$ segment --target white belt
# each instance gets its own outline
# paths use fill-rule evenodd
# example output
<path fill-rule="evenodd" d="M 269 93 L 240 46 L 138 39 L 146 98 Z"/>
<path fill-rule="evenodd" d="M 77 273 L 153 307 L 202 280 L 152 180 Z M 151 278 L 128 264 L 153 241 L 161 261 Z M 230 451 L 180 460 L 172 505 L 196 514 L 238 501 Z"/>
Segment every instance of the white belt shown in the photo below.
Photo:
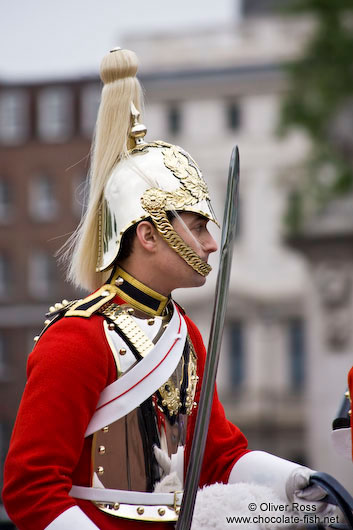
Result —
<path fill-rule="evenodd" d="M 110 504 L 120 503 L 125 504 L 153 506 L 157 505 L 174 506 L 180 506 L 182 500 L 183 492 L 165 493 L 155 493 L 132 491 L 90 487 L 78 486 L 72 486 L 72 487 L 69 493 L 72 497 L 103 503 Z"/>

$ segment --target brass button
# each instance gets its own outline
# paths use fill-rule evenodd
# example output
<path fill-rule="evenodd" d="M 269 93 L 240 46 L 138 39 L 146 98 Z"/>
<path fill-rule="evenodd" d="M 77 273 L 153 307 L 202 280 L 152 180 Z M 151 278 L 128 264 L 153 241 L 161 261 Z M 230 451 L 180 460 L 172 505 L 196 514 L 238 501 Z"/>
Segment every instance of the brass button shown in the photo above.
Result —
<path fill-rule="evenodd" d="M 155 320 L 156 319 L 152 318 L 147 320 L 147 324 L 150 326 L 154 325 L 155 321 Z"/>
<path fill-rule="evenodd" d="M 118 502 L 114 504 L 113 507 L 114 510 L 118 510 L 120 507 L 120 502 L 119 504 Z"/>
<path fill-rule="evenodd" d="M 47 326 L 50 324 L 51 320 L 48 319 L 44 321 L 44 325 Z"/>
<path fill-rule="evenodd" d="M 129 308 L 128 307 L 127 312 L 129 315 L 133 315 L 134 313 L 134 309 L 133 308 Z"/>
<path fill-rule="evenodd" d="M 115 285 L 118 287 L 123 284 L 124 280 L 119 276 L 115 281 Z"/>
<path fill-rule="evenodd" d="M 163 508 L 159 508 L 158 510 L 158 514 L 161 516 L 165 515 L 165 509 Z"/>
<path fill-rule="evenodd" d="M 127 350 L 123 348 L 122 347 L 119 351 L 120 356 L 121 355 L 125 355 L 127 352 Z"/>
<path fill-rule="evenodd" d="M 105 454 L 106 450 L 105 446 L 104 445 L 100 445 L 98 449 L 98 453 L 101 454 Z"/>
<path fill-rule="evenodd" d="M 35 341 L 33 342 L 37 342 L 39 340 L 39 336 L 35 336 L 33 340 Z"/>
<path fill-rule="evenodd" d="M 102 432 L 106 433 L 107 432 L 109 431 L 109 426 L 106 426 L 102 428 Z"/>
<path fill-rule="evenodd" d="M 108 326 L 109 331 L 110 330 L 114 330 L 115 328 L 115 324 L 113 323 L 109 323 Z"/>
<path fill-rule="evenodd" d="M 144 513 L 144 509 L 143 507 L 139 507 L 137 508 L 137 512 L 139 515 L 143 515 Z"/>
<path fill-rule="evenodd" d="M 97 469 L 98 476 L 99 475 L 103 475 L 104 473 L 104 468 L 101 466 L 100 465 Z"/>

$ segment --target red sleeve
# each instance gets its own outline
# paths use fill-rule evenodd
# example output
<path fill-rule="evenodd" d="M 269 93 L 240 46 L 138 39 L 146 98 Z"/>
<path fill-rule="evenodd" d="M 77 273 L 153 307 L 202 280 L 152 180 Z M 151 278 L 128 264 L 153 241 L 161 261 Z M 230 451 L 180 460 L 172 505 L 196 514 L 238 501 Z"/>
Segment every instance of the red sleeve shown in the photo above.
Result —
<path fill-rule="evenodd" d="M 351 404 L 351 412 L 350 416 L 351 428 L 352 451 L 352 460 L 353 458 L 353 416 L 352 412 L 353 406 L 352 407 L 353 397 L 353 367 L 352 367 L 348 375 L 348 386 Z"/>
<path fill-rule="evenodd" d="M 200 480 L 200 487 L 218 482 L 227 483 L 231 471 L 236 461 L 242 456 L 248 452 L 247 447 L 247 441 L 240 429 L 227 420 L 224 411 L 223 407 L 219 400 L 216 387 L 213 403 L 210 422 L 205 451 Z M 205 363 L 206 353 L 201 334 L 193 322 L 185 315 L 190 337 L 193 343 L 198 357 L 197 368 L 198 374 L 200 378 L 196 392 L 195 401 L 199 403 L 201 386 Z M 193 433 L 197 414 L 193 413 L 189 419 L 187 440 L 185 465 L 187 466 L 190 454 Z"/>
<path fill-rule="evenodd" d="M 76 504 L 68 494 L 74 477 L 75 482 L 88 485 L 89 475 L 89 464 L 85 475 L 80 474 L 79 460 L 90 454 L 91 439 L 84 439 L 84 434 L 95 408 L 101 391 L 109 382 L 109 376 L 111 372 L 112 356 L 104 334 L 101 317 L 95 316 L 89 319 L 73 318 L 64 318 L 55 324 L 42 336 L 29 357 L 27 369 L 28 378 L 16 421 L 5 466 L 3 500 L 7 511 L 10 517 L 20 529 L 32 530 L 40 530 L 44 528 L 65 510 Z"/>

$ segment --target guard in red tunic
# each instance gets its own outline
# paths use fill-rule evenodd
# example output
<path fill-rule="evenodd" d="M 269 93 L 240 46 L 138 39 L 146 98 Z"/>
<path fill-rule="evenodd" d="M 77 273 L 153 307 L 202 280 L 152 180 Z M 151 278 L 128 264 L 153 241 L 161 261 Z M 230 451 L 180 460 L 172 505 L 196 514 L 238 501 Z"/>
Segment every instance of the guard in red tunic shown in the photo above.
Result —
<path fill-rule="evenodd" d="M 6 463 L 3 499 L 10 518 L 23 530 L 74 530 L 151 528 L 172 529 L 177 518 L 182 497 L 184 472 L 187 467 L 205 361 L 205 350 L 199 331 L 170 295 L 175 288 L 201 286 L 211 269 L 207 262 L 216 245 L 207 228 L 208 220 L 216 222 L 206 184 L 196 163 L 183 148 L 160 141 L 145 142 L 146 129 L 139 121 L 141 90 L 136 78 L 137 62 L 134 53 L 116 48 L 103 59 L 101 75 L 104 84 L 93 148 L 89 203 L 83 221 L 68 246 L 70 280 L 94 293 L 84 299 L 71 302 L 64 301 L 53 307 L 28 361 L 28 380 L 19 410 Z M 311 470 L 260 451 L 248 452 L 245 436 L 225 418 L 223 409 L 215 393 L 200 484 L 249 482 L 270 485 L 284 503 L 304 498 L 313 502 L 323 497 L 322 491 L 308 486 Z"/>

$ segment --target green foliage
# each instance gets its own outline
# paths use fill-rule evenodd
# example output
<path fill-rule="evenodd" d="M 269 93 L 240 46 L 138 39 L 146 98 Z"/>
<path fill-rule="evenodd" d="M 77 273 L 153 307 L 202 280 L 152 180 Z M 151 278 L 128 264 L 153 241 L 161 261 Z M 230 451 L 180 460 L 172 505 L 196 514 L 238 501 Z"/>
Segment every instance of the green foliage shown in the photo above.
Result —
<path fill-rule="evenodd" d="M 303 52 L 302 56 L 298 61 L 287 66 L 290 90 L 282 104 L 279 132 L 283 134 L 293 127 L 298 127 L 307 132 L 313 143 L 312 157 L 307 162 L 307 177 L 299 182 L 295 192 L 301 199 L 289 199 L 289 210 L 287 214 L 287 225 L 293 231 L 300 229 L 300 220 L 297 215 L 305 216 L 303 204 L 309 201 L 319 207 L 334 197 L 353 190 L 353 112 L 350 128 L 345 127 L 342 133 L 342 119 L 339 125 L 338 117 L 350 120 L 346 113 L 353 110 L 353 0 L 295 0 L 288 10 L 290 14 L 310 14 L 314 21 L 313 33 Z M 302 204 L 300 214 L 298 210 L 298 202 Z M 326 178 L 328 172 L 331 178 Z"/>

